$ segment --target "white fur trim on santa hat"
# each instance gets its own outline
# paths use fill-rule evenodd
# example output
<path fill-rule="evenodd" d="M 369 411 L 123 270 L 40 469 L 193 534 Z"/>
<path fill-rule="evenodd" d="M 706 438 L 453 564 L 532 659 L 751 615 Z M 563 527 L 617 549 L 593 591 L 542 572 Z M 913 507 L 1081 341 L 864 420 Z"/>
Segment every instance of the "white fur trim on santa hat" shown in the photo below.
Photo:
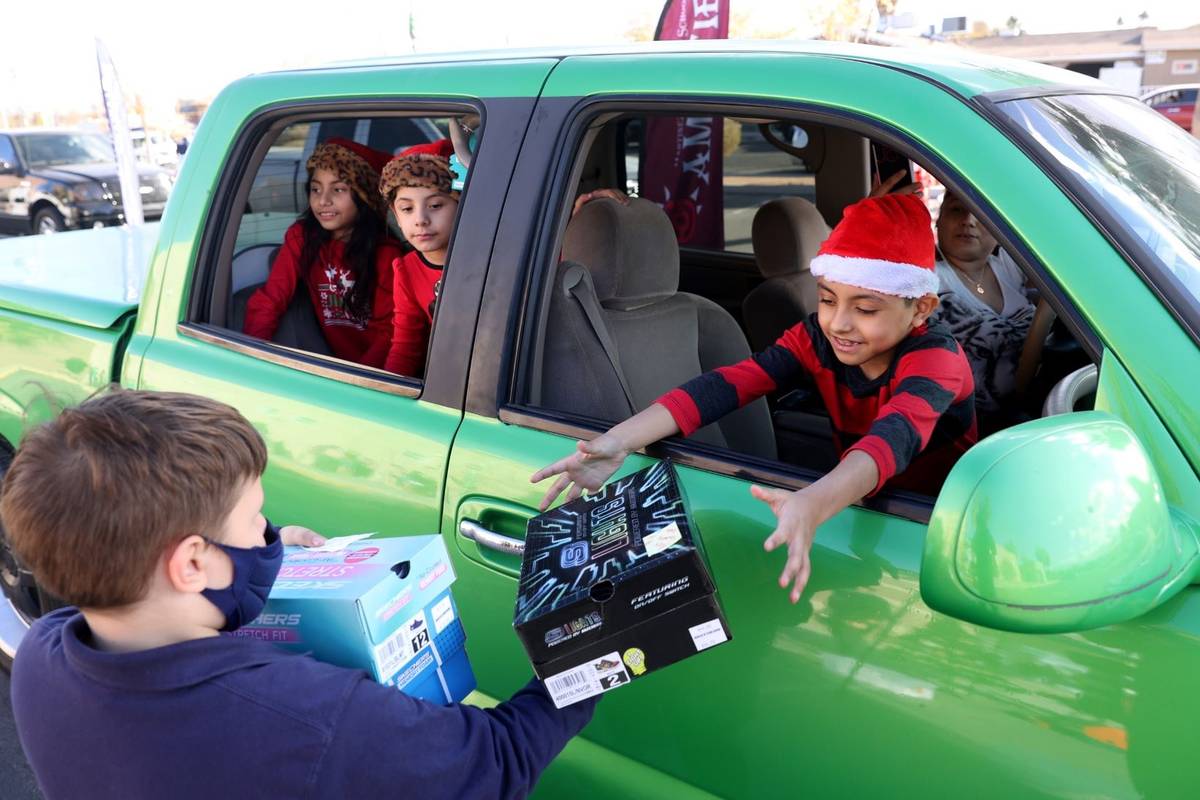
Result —
<path fill-rule="evenodd" d="M 916 298 L 929 294 L 936 294 L 940 284 L 935 270 L 910 264 L 870 258 L 842 256 L 827 253 L 819 255 L 812 259 L 809 269 L 814 276 L 827 278 L 833 281 L 901 297 Z"/>

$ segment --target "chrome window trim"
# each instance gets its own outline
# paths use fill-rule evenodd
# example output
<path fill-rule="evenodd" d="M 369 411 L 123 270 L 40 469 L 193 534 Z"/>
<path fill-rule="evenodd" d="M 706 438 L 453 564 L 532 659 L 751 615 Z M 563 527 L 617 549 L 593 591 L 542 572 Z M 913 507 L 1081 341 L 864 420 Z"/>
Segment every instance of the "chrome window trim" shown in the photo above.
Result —
<path fill-rule="evenodd" d="M 207 324 L 182 322 L 176 326 L 179 335 L 217 346 L 248 357 L 359 387 L 416 399 L 422 395 L 422 384 L 411 379 L 338 359 L 322 356 L 298 349 L 259 340 Z"/>

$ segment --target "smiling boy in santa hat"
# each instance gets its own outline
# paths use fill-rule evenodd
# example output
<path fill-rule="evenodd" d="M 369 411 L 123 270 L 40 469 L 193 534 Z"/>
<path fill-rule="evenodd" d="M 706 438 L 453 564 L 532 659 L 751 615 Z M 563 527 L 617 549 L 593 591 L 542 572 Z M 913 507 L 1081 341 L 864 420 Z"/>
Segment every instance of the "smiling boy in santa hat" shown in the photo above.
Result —
<path fill-rule="evenodd" d="M 977 440 L 972 371 L 959 345 L 944 328 L 925 324 L 939 303 L 931 218 L 919 197 L 907 193 L 869 197 L 849 207 L 810 265 L 819 287 L 819 309 L 785 332 L 774 345 L 739 363 L 710 371 L 663 395 L 644 410 L 592 440 L 578 442 L 576 452 L 534 473 L 532 483 L 559 474 L 541 503 L 543 510 L 568 486 L 567 500 L 598 489 L 620 466 L 628 454 L 662 438 L 680 433 L 686 435 L 771 392 L 787 392 L 807 376 L 814 381 L 829 414 L 841 462 L 825 476 L 797 492 L 754 486 L 751 493 L 770 506 L 779 523 L 763 545 L 768 552 L 786 543 L 789 556 L 778 583 L 785 588 L 791 583 L 790 601 L 797 602 L 810 575 L 809 552 L 817 527 L 848 506 L 888 485 L 934 493 L 959 456 Z"/>

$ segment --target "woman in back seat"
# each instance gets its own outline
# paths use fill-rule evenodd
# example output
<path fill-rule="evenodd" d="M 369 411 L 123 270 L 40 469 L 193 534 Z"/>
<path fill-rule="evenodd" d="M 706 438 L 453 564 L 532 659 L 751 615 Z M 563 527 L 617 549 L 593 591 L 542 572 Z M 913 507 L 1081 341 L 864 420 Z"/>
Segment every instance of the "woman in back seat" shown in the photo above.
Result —
<path fill-rule="evenodd" d="M 309 293 L 324 337 L 335 357 L 381 369 L 388 354 L 392 325 L 392 261 L 402 255 L 400 243 L 389 236 L 386 225 L 386 208 L 378 191 L 380 171 L 390 156 L 349 140 L 333 138 L 317 146 L 308 161 L 309 207 L 287 231 L 266 283 L 252 295 L 247 304 L 243 332 L 262 339 L 273 339 L 281 318 L 301 285 Z"/>
<path fill-rule="evenodd" d="M 958 196 L 947 192 L 936 225 L 939 256 L 936 267 L 940 282 L 938 320 L 947 326 L 962 346 L 973 370 L 976 389 L 976 406 L 982 432 L 990 432 L 1018 421 L 1015 397 L 1017 364 L 1034 316 L 1034 306 L 1027 297 L 1028 289 L 1023 273 L 1007 253 L 997 247 L 997 241 L 976 219 Z"/>

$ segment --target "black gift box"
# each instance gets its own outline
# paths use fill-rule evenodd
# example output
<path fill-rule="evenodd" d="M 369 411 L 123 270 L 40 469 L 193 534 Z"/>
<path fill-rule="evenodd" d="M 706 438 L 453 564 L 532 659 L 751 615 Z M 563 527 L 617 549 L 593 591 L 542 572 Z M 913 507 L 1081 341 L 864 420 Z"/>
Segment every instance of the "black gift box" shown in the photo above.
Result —
<path fill-rule="evenodd" d="M 617 687 L 731 638 L 696 530 L 691 524 L 675 473 L 667 461 L 609 483 L 599 493 L 570 502 L 529 520 L 513 624 L 538 674 L 559 708 Z"/>

